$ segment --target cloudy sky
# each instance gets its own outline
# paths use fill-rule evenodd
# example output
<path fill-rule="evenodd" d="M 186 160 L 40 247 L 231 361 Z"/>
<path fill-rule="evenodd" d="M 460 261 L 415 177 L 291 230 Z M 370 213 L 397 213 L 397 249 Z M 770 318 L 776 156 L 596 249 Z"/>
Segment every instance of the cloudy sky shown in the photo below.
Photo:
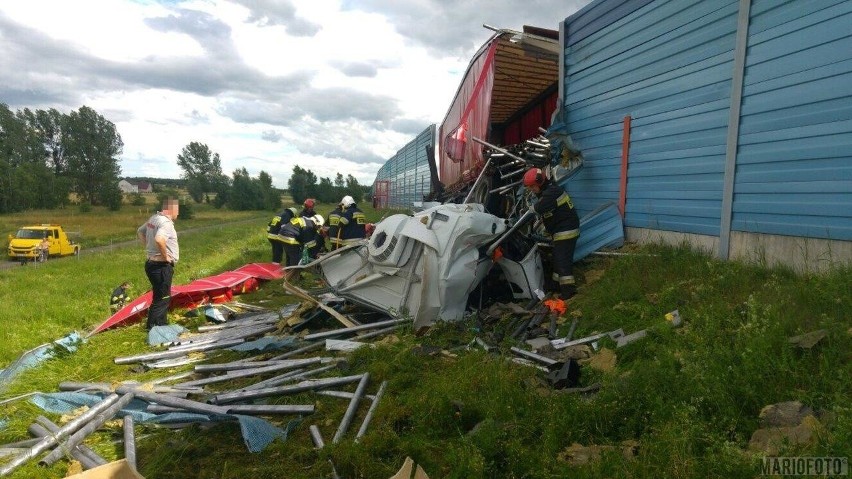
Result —
<path fill-rule="evenodd" d="M 203 142 L 220 155 L 226 175 L 243 166 L 254 177 L 262 170 L 272 175 L 275 186 L 285 187 L 294 164 L 313 170 L 320 178 L 351 174 L 364 184 L 371 184 L 379 167 L 427 126 L 442 120 L 471 57 L 492 33 L 481 24 L 519 30 L 526 24 L 558 30 L 558 23 L 591 0 L 293 0 L 1 0 L 0 5 L 0 101 L 14 110 L 55 108 L 66 113 L 88 105 L 116 125 L 125 145 L 120 164 L 123 176 L 180 177 L 175 157 L 191 141 Z"/>

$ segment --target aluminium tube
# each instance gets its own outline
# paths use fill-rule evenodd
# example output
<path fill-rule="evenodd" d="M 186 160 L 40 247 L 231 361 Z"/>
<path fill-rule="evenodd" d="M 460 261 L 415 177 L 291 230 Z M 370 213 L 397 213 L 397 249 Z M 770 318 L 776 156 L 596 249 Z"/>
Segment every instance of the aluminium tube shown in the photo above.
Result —
<path fill-rule="evenodd" d="M 367 428 L 378 405 L 384 393 L 388 383 L 388 381 L 383 381 L 380 386 L 371 405 L 368 410 L 364 419 L 357 433 L 355 439 L 356 443 L 366 432 Z"/>
<path fill-rule="evenodd" d="M 318 395 L 325 396 L 351 400 L 356 394 L 344 391 L 323 390 L 315 392 Z M 364 395 L 364 398 L 368 399 L 373 400 L 375 399 L 375 395 Z"/>
<path fill-rule="evenodd" d="M 80 444 L 75 448 L 84 454 L 87 457 L 92 460 L 98 465 L 102 465 L 108 462 L 102 457 L 86 445 Z M 36 416 L 36 421 L 45 428 L 52 433 L 55 433 L 61 428 L 43 415 Z"/>
<path fill-rule="evenodd" d="M 295 385 L 267 388 L 255 390 L 239 392 L 218 394 L 212 397 L 209 401 L 215 404 L 222 404 L 232 402 L 245 401 L 265 397 L 281 395 L 293 394 L 336 385 L 346 384 L 360 380 L 363 375 L 354 375 L 350 376 L 338 377 L 304 381 Z"/>
<path fill-rule="evenodd" d="M 261 324 L 267 322 L 278 322 L 281 318 L 277 312 L 273 312 L 269 313 L 263 313 L 230 321 L 224 323 L 212 325 L 205 325 L 197 327 L 198 332 L 208 332 L 241 327 L 247 324 Z"/>
<path fill-rule="evenodd" d="M 134 424 L 133 418 L 131 414 L 124 415 L 123 424 L 123 428 L 124 450 L 125 458 L 128 464 L 133 470 L 137 470 L 136 447 Z"/>
<path fill-rule="evenodd" d="M 100 465 L 92 458 L 82 452 L 79 447 L 78 447 L 71 451 L 71 456 L 81 464 L 84 469 L 91 469 Z M 41 424 L 33 423 L 28 428 L 28 432 L 37 438 L 43 438 L 52 434 L 51 431 Z"/>
<path fill-rule="evenodd" d="M 481 181 L 485 173 L 488 169 L 491 163 L 492 159 L 493 158 L 489 157 L 476 179 L 474 183 L 471 187 L 470 190 L 461 204 L 466 204 L 471 198 L 477 187 Z"/>
<path fill-rule="evenodd" d="M 309 429 L 312 441 L 317 449 L 321 449 L 325 447 L 325 444 L 323 439 L 321 433 L 316 425 L 309 425 Z"/>
<path fill-rule="evenodd" d="M 519 180 L 509 184 L 503 185 L 493 189 L 489 190 L 489 194 L 497 193 L 501 194 L 514 188 L 522 184 L 523 180 Z"/>
<path fill-rule="evenodd" d="M 527 170 L 526 166 L 523 167 L 515 170 L 504 174 L 501 173 L 500 179 L 503 180 L 517 175 L 523 173 Z"/>
<path fill-rule="evenodd" d="M 402 318 L 404 319 L 394 319 L 359 325 L 359 326 L 343 328 L 306 335 L 303 339 L 308 340 L 315 340 L 349 334 L 365 330 L 378 329 L 383 327 L 401 324 L 410 321 L 409 319 Z"/>
<path fill-rule="evenodd" d="M 514 225 L 505 232 L 493 243 L 489 247 L 486 251 L 486 256 L 491 257 L 495 249 L 506 239 L 535 216 L 536 214 L 534 210 L 530 209 L 516 221 Z"/>
<path fill-rule="evenodd" d="M 97 414 L 87 423 L 67 438 L 61 443 L 49 454 L 39 461 L 39 465 L 46 466 L 50 466 L 58 460 L 63 457 L 66 451 L 72 450 L 105 423 L 116 415 L 119 411 L 133 400 L 134 394 L 131 392 L 125 394 L 118 400 L 107 408 Z"/>
<path fill-rule="evenodd" d="M 333 364 L 305 371 L 303 370 L 292 371 L 286 374 L 277 376 L 245 387 L 234 391 L 235 392 L 249 391 L 275 387 L 289 382 L 293 382 L 327 371 L 337 368 L 337 364 Z"/>
<path fill-rule="evenodd" d="M 300 354 L 324 348 L 325 344 L 324 342 L 319 342 L 307 345 L 302 347 L 279 355 L 271 358 L 268 360 L 277 360 L 299 355 Z"/>
<path fill-rule="evenodd" d="M 513 154 L 507 150 L 504 149 L 475 137 L 470 138 L 476 142 L 480 144 L 505 155 L 514 160 L 523 162 L 524 164 L 528 163 L 524 159 L 518 156 Z"/>
<path fill-rule="evenodd" d="M 225 408 L 196 401 L 165 395 L 145 391 L 127 386 L 119 386 L 116 391 L 120 393 L 131 392 L 135 393 L 137 397 L 146 401 L 168 406 L 177 407 L 204 414 L 208 414 L 227 415 L 227 409 Z"/>
<path fill-rule="evenodd" d="M 335 444 L 339 442 L 348 429 L 357 411 L 358 405 L 366 390 L 367 385 L 369 382 L 369 373 L 364 373 L 356 389 L 354 398 L 352 398 L 340 424 L 331 442 Z"/>
<path fill-rule="evenodd" d="M 117 394 L 111 394 L 82 414 L 64 425 L 60 430 L 53 434 L 44 438 L 38 443 L 16 458 L 3 466 L 0 470 L 0 476 L 5 476 L 21 465 L 34 458 L 60 441 L 69 436 L 97 414 L 106 409 L 119 400 L 120 396 Z"/>
<path fill-rule="evenodd" d="M 357 337 L 353 339 L 362 340 L 369 339 L 371 338 L 388 334 L 400 328 L 403 324 L 396 325 L 386 328 L 368 333 L 356 336 Z"/>
<path fill-rule="evenodd" d="M 267 373 L 296 368 L 300 365 L 290 362 L 283 364 L 275 364 L 264 367 L 259 367 L 228 372 L 227 374 L 190 381 L 173 385 L 177 388 L 192 387 L 222 382 L 240 378 L 255 376 Z M 304 365 L 317 364 L 321 362 L 321 358 L 307 360 L 301 364 Z"/>
<path fill-rule="evenodd" d="M 510 350 L 517 355 L 536 361 L 549 367 L 559 363 L 559 361 L 554 360 L 529 351 L 525 350 L 515 347 L 511 347 Z"/>
<path fill-rule="evenodd" d="M 261 415 L 296 414 L 311 414 L 315 412 L 315 405 L 262 405 L 234 405 L 227 407 L 228 414 Z M 150 404 L 146 409 L 146 411 L 157 414 L 176 412 L 186 412 L 185 409 L 155 404 Z"/>
<path fill-rule="evenodd" d="M 199 352 L 235 346 L 244 342 L 244 339 L 234 339 L 217 343 L 200 345 L 194 348 L 189 347 L 179 350 L 170 350 L 158 352 L 143 354 L 132 356 L 118 357 L 114 359 L 114 363 L 119 365 L 179 357 L 189 352 Z"/>
<path fill-rule="evenodd" d="M 267 367 L 276 365 L 296 367 L 315 364 L 332 358 L 314 357 L 314 358 L 283 360 L 278 360 L 258 361 L 238 363 L 233 362 L 220 364 L 201 364 L 194 367 L 194 372 L 216 372 L 242 370 L 253 368 Z"/>

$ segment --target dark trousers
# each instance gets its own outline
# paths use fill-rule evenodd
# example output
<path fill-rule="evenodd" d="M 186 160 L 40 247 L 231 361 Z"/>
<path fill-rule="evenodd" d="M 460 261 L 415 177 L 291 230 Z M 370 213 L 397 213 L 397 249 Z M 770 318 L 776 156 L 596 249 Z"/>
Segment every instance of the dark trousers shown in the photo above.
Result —
<path fill-rule="evenodd" d="M 301 244 L 293 244 L 283 243 L 284 251 L 286 255 L 286 262 L 285 266 L 295 266 L 299 264 L 301 257 L 302 248 Z"/>
<path fill-rule="evenodd" d="M 147 322 L 147 328 L 150 330 L 153 326 L 164 325 L 168 324 L 167 313 L 169 308 L 171 297 L 171 286 L 173 275 L 173 267 L 172 263 L 160 262 L 146 261 L 145 266 L 145 271 L 152 287 L 152 303 L 149 308 Z"/>
<path fill-rule="evenodd" d="M 562 299 L 568 299 L 576 293 L 576 287 L 573 275 L 573 256 L 578 237 L 570 239 L 553 241 L 553 269 L 555 278 L 559 285 L 559 288 Z"/>
<path fill-rule="evenodd" d="M 280 264 L 282 262 L 284 249 L 284 243 L 270 238 L 269 241 L 271 245 L 272 251 L 272 262 Z"/>

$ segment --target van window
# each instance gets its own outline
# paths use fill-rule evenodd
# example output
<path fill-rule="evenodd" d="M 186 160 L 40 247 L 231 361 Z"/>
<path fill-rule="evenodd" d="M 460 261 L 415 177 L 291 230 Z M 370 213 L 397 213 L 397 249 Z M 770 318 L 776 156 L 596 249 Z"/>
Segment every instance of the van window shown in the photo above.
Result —
<path fill-rule="evenodd" d="M 58 236 L 58 230 L 53 230 L 53 236 L 54 238 L 58 238 L 59 234 Z"/>

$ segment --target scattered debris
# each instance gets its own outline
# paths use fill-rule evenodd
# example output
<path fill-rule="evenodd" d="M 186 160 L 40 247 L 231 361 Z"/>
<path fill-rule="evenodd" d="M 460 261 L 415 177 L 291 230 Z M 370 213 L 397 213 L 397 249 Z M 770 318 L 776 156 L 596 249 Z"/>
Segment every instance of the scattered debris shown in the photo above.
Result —
<path fill-rule="evenodd" d="M 793 337 L 788 339 L 789 344 L 802 349 L 811 349 L 818 343 L 828 335 L 828 331 L 824 329 L 814 331 Z"/>
<path fill-rule="evenodd" d="M 415 463 L 410 457 L 406 457 L 404 464 L 396 474 L 388 479 L 429 479 L 429 477 L 423 468 L 418 463 L 415 470 Z"/>
<path fill-rule="evenodd" d="M 638 454 L 639 443 L 634 440 L 625 440 L 619 446 L 605 445 L 596 445 L 584 446 L 578 443 L 574 443 L 569 446 L 558 455 L 558 459 L 567 462 L 572 465 L 584 465 L 599 461 L 603 453 L 608 452 L 620 452 L 626 460 L 631 460 Z"/>
<path fill-rule="evenodd" d="M 806 416 L 814 415 L 814 410 L 798 401 L 788 401 L 765 406 L 759 413 L 760 424 L 762 428 L 795 426 L 800 424 Z"/>

